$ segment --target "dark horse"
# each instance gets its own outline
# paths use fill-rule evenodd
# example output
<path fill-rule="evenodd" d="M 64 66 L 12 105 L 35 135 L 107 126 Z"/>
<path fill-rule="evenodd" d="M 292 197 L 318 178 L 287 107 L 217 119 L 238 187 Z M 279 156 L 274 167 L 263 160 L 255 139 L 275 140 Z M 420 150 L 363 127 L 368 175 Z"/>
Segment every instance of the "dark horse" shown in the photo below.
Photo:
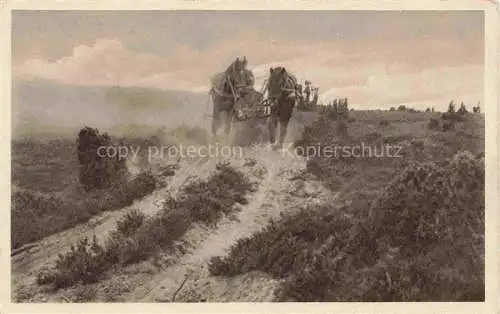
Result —
<path fill-rule="evenodd" d="M 271 115 L 269 119 L 269 126 L 270 140 L 271 144 L 274 144 L 276 140 L 276 133 L 278 122 L 280 125 L 280 130 L 278 142 L 275 148 L 280 148 L 282 146 L 287 134 L 287 130 L 298 95 L 298 84 L 296 78 L 283 67 L 278 67 L 274 68 L 270 68 L 270 75 L 267 84 L 268 97 L 272 104 L 271 111 Z"/>
<path fill-rule="evenodd" d="M 209 92 L 212 98 L 213 108 L 213 117 L 211 130 L 213 135 L 216 135 L 221 123 L 221 114 L 225 114 L 224 129 L 226 135 L 230 133 L 234 110 L 234 106 L 237 100 L 244 95 L 245 91 L 252 87 L 254 82 L 254 78 L 252 72 L 246 69 L 247 61 L 245 56 L 243 59 L 238 58 L 228 67 L 226 71 L 218 74 L 213 77 L 211 81 L 212 86 L 210 92 Z"/>

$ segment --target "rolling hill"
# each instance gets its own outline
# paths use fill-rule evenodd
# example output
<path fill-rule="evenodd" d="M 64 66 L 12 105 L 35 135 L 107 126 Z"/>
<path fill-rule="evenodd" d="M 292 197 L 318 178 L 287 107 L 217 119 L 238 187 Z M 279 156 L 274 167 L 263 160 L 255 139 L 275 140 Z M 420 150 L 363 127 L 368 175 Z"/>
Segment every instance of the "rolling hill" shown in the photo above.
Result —
<path fill-rule="evenodd" d="M 144 128 L 151 129 L 163 126 L 174 127 L 184 124 L 198 123 L 203 119 L 203 115 L 208 96 L 203 93 L 135 87 L 69 86 L 46 80 L 36 80 L 34 81 L 18 81 L 13 83 L 12 90 L 12 126 L 13 138 L 74 137 L 75 132 L 84 125 L 90 125 L 109 132 L 120 133 L 130 132 L 135 134 Z M 130 125 L 135 126 L 128 131 Z"/>

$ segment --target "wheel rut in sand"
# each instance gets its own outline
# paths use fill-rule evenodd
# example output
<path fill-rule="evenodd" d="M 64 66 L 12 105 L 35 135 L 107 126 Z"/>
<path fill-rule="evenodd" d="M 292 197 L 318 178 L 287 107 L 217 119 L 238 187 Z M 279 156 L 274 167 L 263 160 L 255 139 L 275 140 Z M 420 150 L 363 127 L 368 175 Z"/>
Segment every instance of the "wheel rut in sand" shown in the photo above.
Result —
<path fill-rule="evenodd" d="M 230 279 L 226 279 L 210 276 L 208 269 L 208 264 L 212 256 L 222 256 L 228 253 L 230 247 L 240 239 L 250 236 L 265 227 L 271 219 L 279 218 L 280 214 L 310 203 L 322 201 L 328 194 L 319 183 L 296 180 L 290 180 L 305 168 L 305 159 L 292 158 L 282 153 L 256 147 L 246 153 L 256 161 L 256 165 L 249 167 L 238 167 L 260 182 L 256 192 L 251 195 L 247 204 L 242 207 L 235 220 L 223 219 L 215 230 L 210 230 L 203 226 L 195 226 L 186 234 L 183 240 L 192 250 L 182 256 L 172 265 L 165 268 L 140 286 L 119 298 L 127 301 L 146 302 L 155 302 L 244 301 L 271 301 L 277 282 L 260 274 L 249 274 Z M 295 193 L 298 189 L 302 189 L 302 193 Z"/>

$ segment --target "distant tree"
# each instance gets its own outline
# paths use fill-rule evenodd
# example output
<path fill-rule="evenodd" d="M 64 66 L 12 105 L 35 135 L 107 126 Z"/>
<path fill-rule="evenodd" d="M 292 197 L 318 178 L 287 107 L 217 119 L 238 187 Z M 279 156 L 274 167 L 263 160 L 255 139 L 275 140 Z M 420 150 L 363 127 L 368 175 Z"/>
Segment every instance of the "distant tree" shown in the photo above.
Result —
<path fill-rule="evenodd" d="M 462 114 L 462 115 L 467 113 L 468 112 L 464 103 L 462 101 L 460 107 L 457 112 L 457 113 Z"/>
<path fill-rule="evenodd" d="M 454 101 L 450 101 L 448 108 L 448 112 L 450 113 L 454 113 L 455 111 L 455 105 Z"/>
<path fill-rule="evenodd" d="M 426 112 L 431 112 L 431 108 L 427 107 L 425 111 Z"/>
<path fill-rule="evenodd" d="M 344 111 L 347 112 L 349 111 L 348 99 L 346 98 L 344 98 L 344 102 L 343 103 L 344 107 Z"/>
<path fill-rule="evenodd" d="M 390 107 L 390 110 L 388 111 L 396 111 L 396 108 L 394 107 Z"/>
<path fill-rule="evenodd" d="M 401 105 L 398 107 L 398 111 L 406 111 L 406 106 L 405 105 Z"/>
<path fill-rule="evenodd" d="M 480 113 L 480 110 L 479 101 L 477 105 L 473 107 L 473 112 L 476 113 Z"/>

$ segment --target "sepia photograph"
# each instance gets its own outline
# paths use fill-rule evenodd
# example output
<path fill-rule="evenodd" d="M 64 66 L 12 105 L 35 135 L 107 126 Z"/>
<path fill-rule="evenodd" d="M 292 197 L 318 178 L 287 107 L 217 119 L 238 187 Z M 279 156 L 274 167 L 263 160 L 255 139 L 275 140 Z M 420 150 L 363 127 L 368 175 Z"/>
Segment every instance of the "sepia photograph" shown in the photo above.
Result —
<path fill-rule="evenodd" d="M 359 302 L 486 302 L 485 183 L 490 169 L 485 172 L 487 106 L 485 92 L 486 50 L 485 14 L 484 10 L 129 10 L 11 10 L 10 265 L 10 297 L 12 303 L 124 303 Z"/>

